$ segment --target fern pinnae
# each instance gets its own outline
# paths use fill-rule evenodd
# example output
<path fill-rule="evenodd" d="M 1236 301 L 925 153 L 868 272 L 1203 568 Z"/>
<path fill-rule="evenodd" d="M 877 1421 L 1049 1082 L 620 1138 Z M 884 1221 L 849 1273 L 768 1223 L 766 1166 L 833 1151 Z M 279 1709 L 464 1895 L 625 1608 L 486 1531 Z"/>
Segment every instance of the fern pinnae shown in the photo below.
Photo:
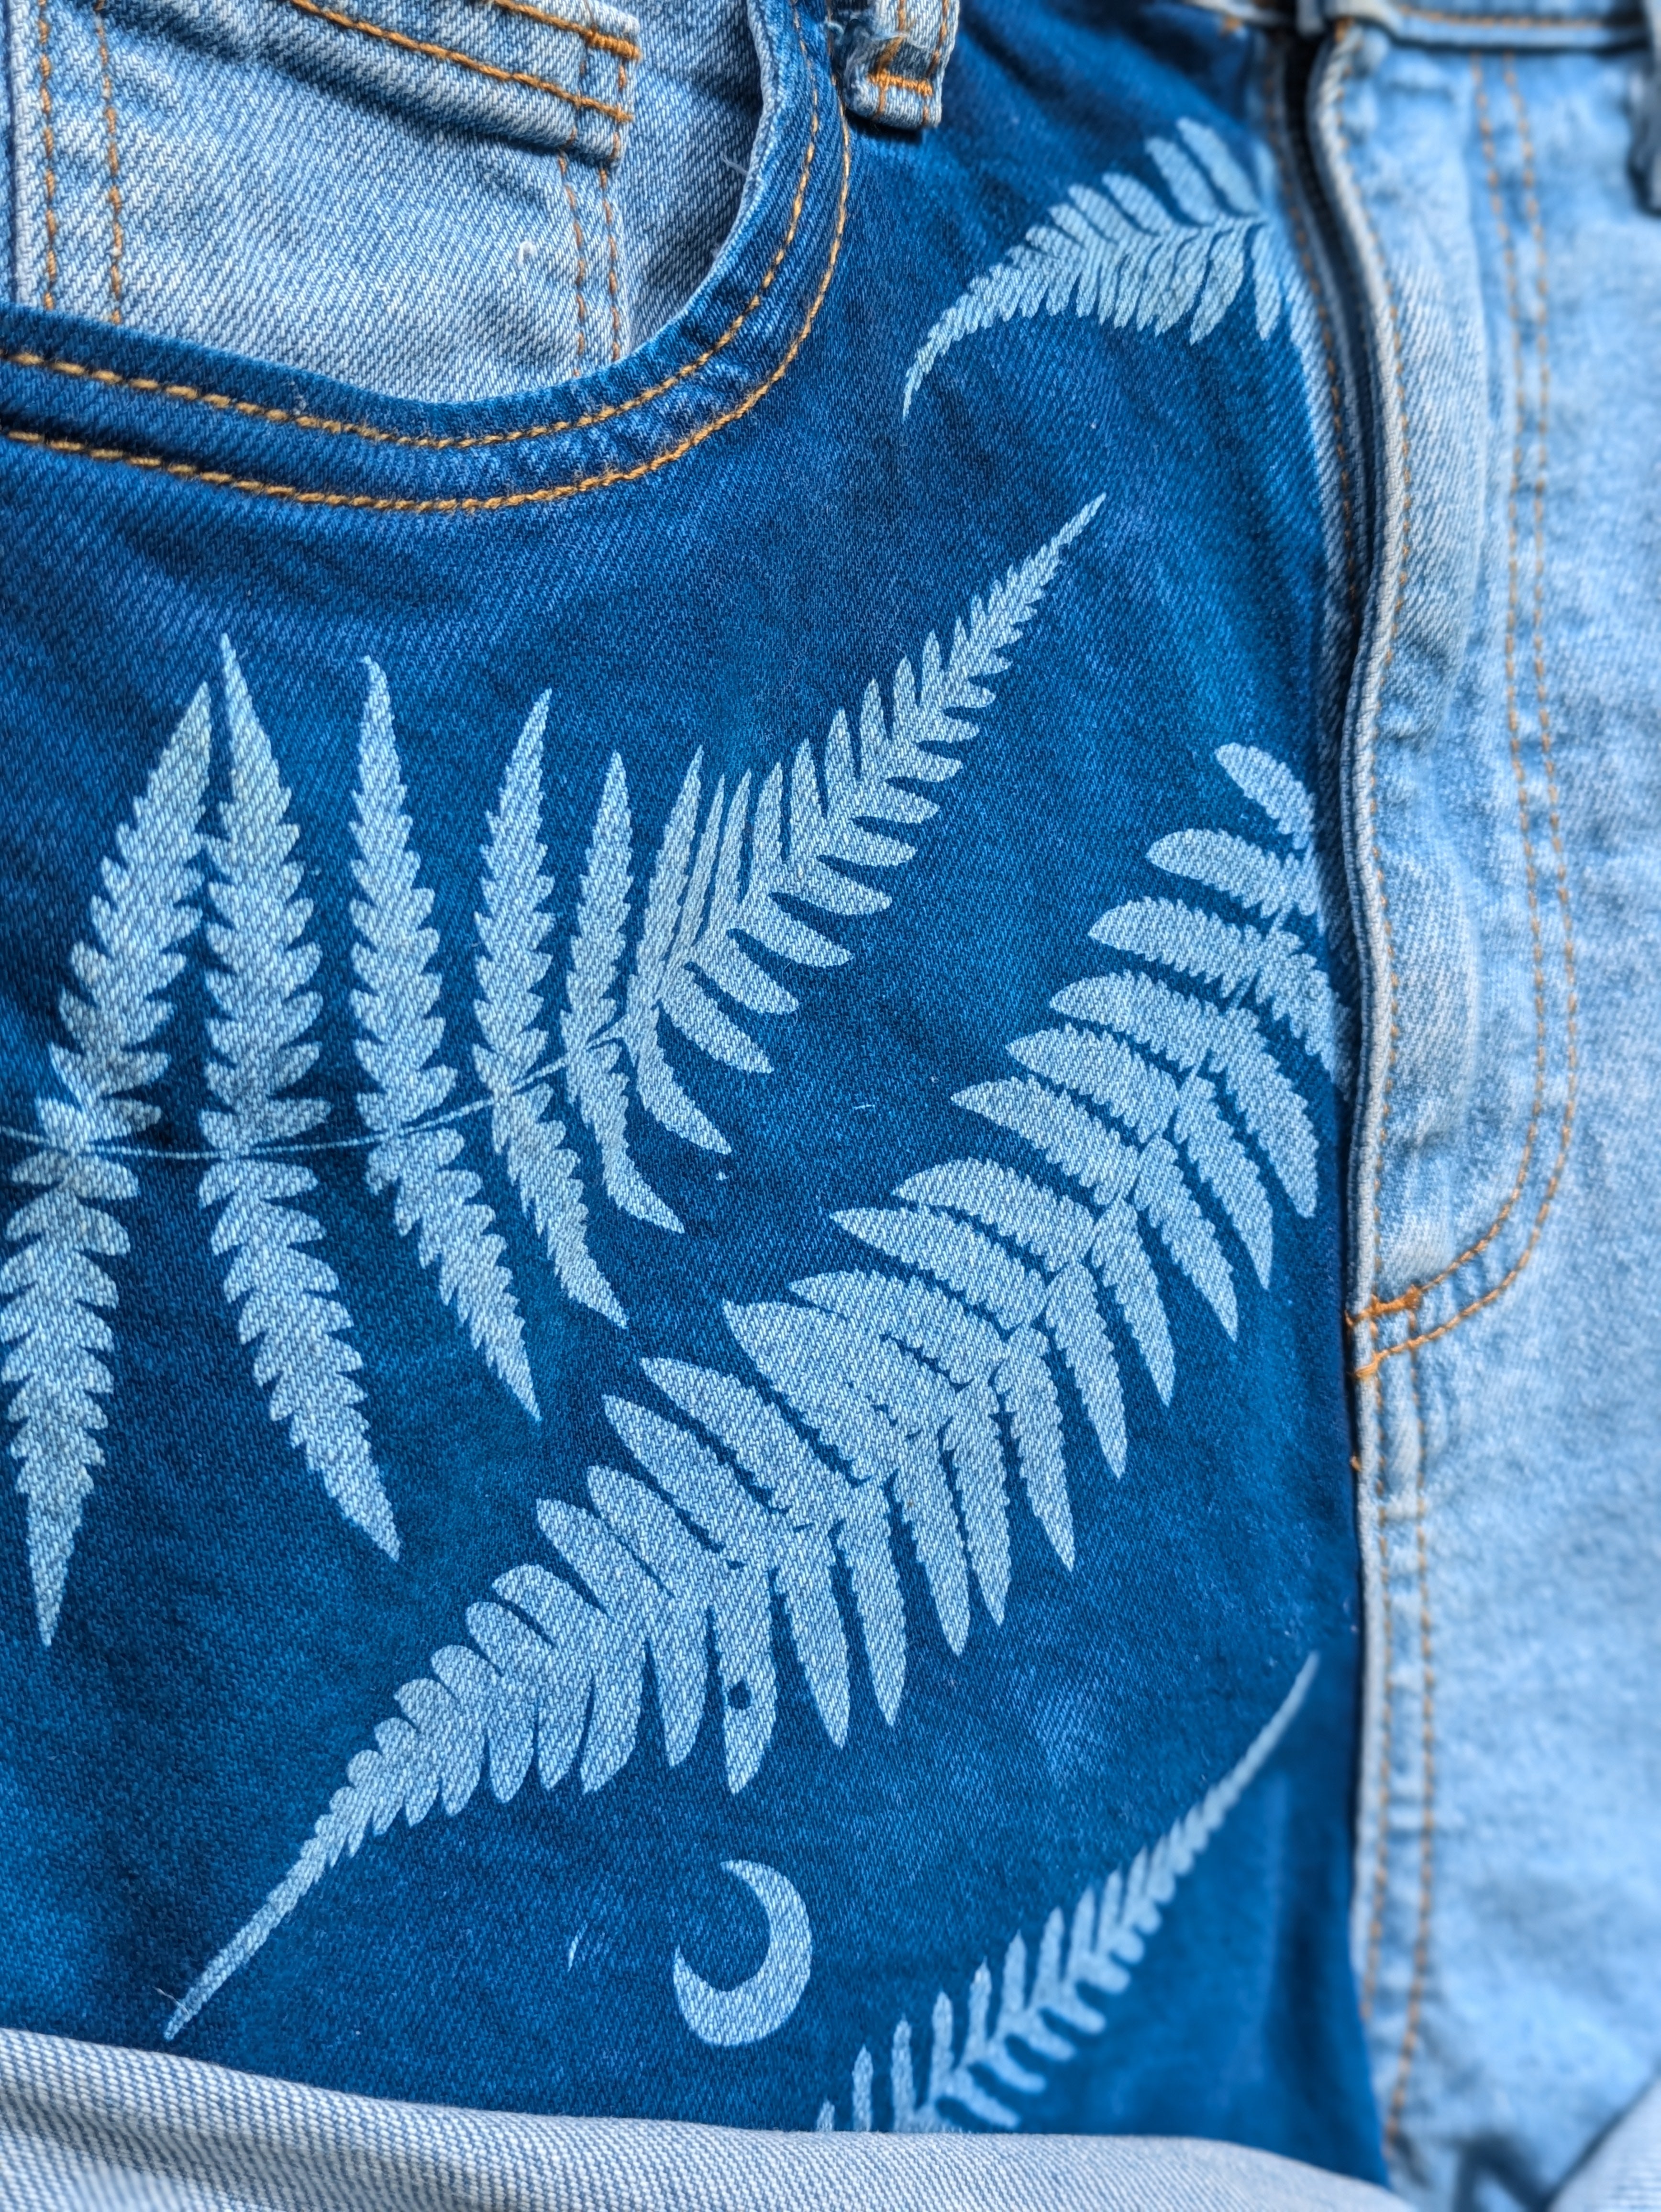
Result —
<path fill-rule="evenodd" d="M 953 2004 L 943 1990 L 933 2004 L 928 2087 L 917 2094 L 910 2021 L 897 2022 L 890 2050 L 890 2124 L 894 2132 L 955 2131 L 964 2124 L 953 2112 L 998 2130 L 1015 2130 L 1023 2118 L 1015 2098 L 1036 2096 L 1050 2086 L 1051 2070 L 1073 2063 L 1107 2024 L 1102 2000 L 1124 1991 L 1177 1889 L 1283 1741 L 1307 1697 L 1320 1661 L 1313 1652 L 1305 1661 L 1280 1705 L 1233 1767 L 1151 1845 L 1101 1883 L 1087 1885 L 1068 1914 L 1059 1907 L 1049 1913 L 1031 1968 L 1025 1936 L 1017 1931 L 1005 1949 L 995 2015 L 992 1973 L 983 1960 L 971 1978 L 964 2034 L 959 2043 Z M 857 2131 L 873 2129 L 873 2063 L 868 2049 L 862 2049 L 852 2067 L 851 2124 Z M 817 2118 L 820 2131 L 837 2129 L 837 2106 L 826 2099 Z"/>
<path fill-rule="evenodd" d="M 152 1042 L 172 1017 L 171 990 L 185 964 L 181 947 L 198 926 L 199 856 L 212 736 L 209 698 L 204 686 L 179 720 L 100 872 L 102 890 L 89 904 L 90 940 L 76 944 L 70 963 L 80 988 L 60 994 L 59 1017 L 72 1042 L 51 1047 L 52 1065 L 67 1099 L 41 1096 L 35 1103 L 41 1144 L 12 1170 L 12 1181 L 39 1194 L 16 1208 L 7 1225 L 7 1242 L 21 1246 L 0 1268 L 0 1340 L 11 1345 L 0 1378 L 13 1387 L 9 1412 L 19 1430 L 9 1449 L 22 1468 L 16 1486 L 27 1499 L 28 1559 L 40 1637 L 51 1644 L 85 1502 L 104 1455 L 95 1438 L 107 1419 L 100 1401 L 114 1386 L 106 1359 L 115 1342 L 106 1316 L 118 1305 L 117 1282 L 100 1262 L 125 1256 L 129 1235 L 110 1207 L 137 1196 L 133 1168 L 104 1147 L 125 1146 L 159 1119 L 159 1109 L 133 1095 L 153 1087 L 168 1063 Z"/>
<path fill-rule="evenodd" d="M 741 1017 L 794 1013 L 799 1002 L 746 949 L 756 945 L 782 963 L 823 970 L 847 964 L 851 954 L 833 936 L 803 918 L 802 908 L 837 918 L 871 916 L 887 908 L 890 896 L 861 874 L 901 868 L 916 857 L 916 844 L 892 831 L 926 823 L 940 811 L 925 788 L 953 778 L 992 699 L 985 681 L 1001 673 L 1070 547 L 1100 510 L 1096 498 L 1025 561 L 1014 564 L 955 627 L 948 655 L 934 633 L 926 639 L 918 675 L 906 659 L 897 668 L 887 708 L 875 684 L 867 686 L 861 709 L 857 755 L 844 713 L 833 718 L 820 763 L 807 743 L 764 775 L 752 800 L 748 773 L 727 793 L 722 779 L 704 805 L 701 751 L 688 767 L 657 852 L 622 1018 L 612 1030 L 626 1048 L 640 1104 L 672 1133 L 712 1153 L 729 1152 L 729 1141 L 671 1068 L 661 1039 L 665 1022 L 704 1056 L 744 1074 L 769 1074 L 773 1064 Z M 619 1162 L 628 1156 L 620 1133 L 612 1140 Z"/>
<path fill-rule="evenodd" d="M 1280 320 L 1283 304 L 1263 209 L 1251 184 L 1215 131 L 1189 118 L 1177 124 L 1179 141 L 1153 137 L 1145 149 L 1177 210 L 1176 216 L 1149 187 L 1121 170 L 1105 173 L 1099 190 L 1078 185 L 1001 261 L 976 278 L 931 327 L 907 370 L 901 407 L 907 416 L 923 382 L 946 353 L 966 337 L 1013 319 L 1067 313 L 1161 335 L 1187 321 L 1189 343 L 1199 344 L 1218 327 L 1244 287 L 1250 251 L 1258 338 L 1270 337 Z"/>
<path fill-rule="evenodd" d="M 288 817 L 289 800 L 228 641 L 222 642 L 231 748 L 231 794 L 221 807 L 222 835 L 207 842 L 214 872 L 208 890 L 219 919 L 208 924 L 208 943 L 221 965 L 206 977 L 216 1014 L 208 1024 L 212 1052 L 204 1073 L 219 1106 L 201 1115 L 202 1134 L 216 1158 L 199 1185 L 202 1206 L 221 1206 L 211 1248 L 228 1261 L 225 1286 L 242 1341 L 252 1347 L 255 1379 L 270 1390 L 271 1419 L 288 1422 L 291 1440 L 343 1512 L 393 1559 L 399 1554 L 397 1528 L 370 1450 L 356 1374 L 362 1358 L 344 1336 L 352 1325 L 332 1270 L 308 1249 L 324 1233 L 316 1218 L 292 1202 L 318 1188 L 311 1170 L 269 1150 L 313 1129 L 328 1114 L 326 1101 L 289 1095 L 315 1064 L 320 1047 L 305 1041 L 320 1011 L 319 995 L 307 989 L 320 956 L 305 939 L 312 905 L 297 895 L 303 871 L 290 857 L 300 832 Z"/>
<path fill-rule="evenodd" d="M 435 1010 L 442 983 L 434 967 L 439 935 L 429 924 L 434 894 L 421 885 L 386 683 L 372 660 L 361 731 L 353 835 L 359 851 L 353 873 L 362 896 L 352 902 L 354 969 L 362 987 L 352 994 L 358 1060 L 374 1088 L 358 1096 L 359 1115 L 374 1139 L 365 1161 L 370 1193 L 393 1192 L 395 1224 L 401 1236 L 417 1232 L 419 1265 L 437 1263 L 440 1295 L 456 1312 L 489 1367 L 537 1420 L 541 1417 L 525 1350 L 523 1323 L 491 1208 L 478 1201 L 482 1179 L 454 1164 L 464 1149 L 463 1133 L 454 1126 L 423 1126 L 454 1090 L 455 1072 L 437 1060 L 445 1024 Z"/>
<path fill-rule="evenodd" d="M 562 1018 L 567 1094 L 573 1109 L 590 1129 L 599 1152 L 604 1187 L 614 1204 L 640 1218 L 678 1234 L 684 1224 L 642 1177 L 630 1153 L 626 1127 L 628 1079 L 618 1066 L 625 1046 L 617 1029 L 617 982 L 620 973 L 631 890 L 632 830 L 626 778 L 620 756 L 612 755 L 589 846 L 567 978 L 567 1008 Z"/>
<path fill-rule="evenodd" d="M 543 948 L 554 924 L 547 904 L 555 885 L 542 870 L 547 850 L 542 838 L 542 769 L 549 696 L 545 692 L 532 708 L 510 756 L 496 812 L 488 816 L 478 929 L 480 942 L 475 1015 L 484 1042 L 474 1046 L 474 1063 L 490 1102 L 492 1141 L 568 1295 L 624 1328 L 624 1311 L 588 1249 L 587 1208 L 575 1154 L 565 1145 L 565 1126 L 551 1116 L 552 1085 L 542 1079 L 549 1042 L 542 987 L 553 963 Z M 577 1024 L 603 1006 L 607 986 L 589 944 L 574 952 L 571 1003 Z M 611 821 L 623 769 L 615 757 L 601 806 L 602 822 Z M 621 918 L 613 918 L 612 973 L 621 953 Z"/>

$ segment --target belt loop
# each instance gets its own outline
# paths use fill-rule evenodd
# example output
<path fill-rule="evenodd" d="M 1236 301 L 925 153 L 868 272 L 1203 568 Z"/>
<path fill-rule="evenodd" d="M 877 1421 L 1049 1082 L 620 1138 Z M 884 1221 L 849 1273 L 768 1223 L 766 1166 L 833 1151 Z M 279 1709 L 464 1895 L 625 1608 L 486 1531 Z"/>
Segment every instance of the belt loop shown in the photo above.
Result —
<path fill-rule="evenodd" d="M 1651 213 L 1661 213 L 1661 0 L 1644 0 L 1648 48 L 1646 68 L 1633 97 L 1633 135 L 1630 163 L 1642 204 Z"/>
<path fill-rule="evenodd" d="M 941 118 L 941 83 L 958 29 L 958 0 L 873 0 L 867 7 L 843 14 L 833 10 L 827 25 L 831 55 L 840 77 L 845 105 L 851 114 L 899 131 L 938 127 Z"/>

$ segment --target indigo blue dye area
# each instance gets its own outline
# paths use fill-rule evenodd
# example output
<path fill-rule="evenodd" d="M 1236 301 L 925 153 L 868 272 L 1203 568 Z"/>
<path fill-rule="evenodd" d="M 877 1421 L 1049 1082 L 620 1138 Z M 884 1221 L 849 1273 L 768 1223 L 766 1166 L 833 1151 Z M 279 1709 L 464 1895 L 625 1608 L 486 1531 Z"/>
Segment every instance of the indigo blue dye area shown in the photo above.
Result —
<path fill-rule="evenodd" d="M 429 407 L 28 307 L 3 316 L 0 489 L 9 557 L 0 581 L 0 1073 L 9 1174 L 3 1321 L 13 1468 L 0 1535 L 4 2021 L 379 2094 L 473 2106 L 789 2127 L 956 2125 L 1217 2134 L 1372 2176 L 1377 2142 L 1345 1951 L 1357 1602 L 1340 1322 L 1337 1158 L 1357 1008 L 1331 858 L 1315 833 L 1333 587 L 1305 357 L 1311 310 L 1247 112 L 1244 42 L 1196 21 L 1013 6 L 968 21 L 938 133 L 845 139 L 818 24 L 770 0 L 768 141 L 737 231 L 696 297 L 639 352 L 569 388 Z"/>

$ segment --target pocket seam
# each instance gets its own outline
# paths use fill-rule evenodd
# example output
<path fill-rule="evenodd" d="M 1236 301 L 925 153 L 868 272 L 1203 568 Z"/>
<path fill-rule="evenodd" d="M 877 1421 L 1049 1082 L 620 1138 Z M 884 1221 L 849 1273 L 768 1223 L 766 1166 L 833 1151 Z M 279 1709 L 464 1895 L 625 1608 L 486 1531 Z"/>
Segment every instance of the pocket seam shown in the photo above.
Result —
<path fill-rule="evenodd" d="M 808 57 L 799 0 L 792 0 L 792 21 L 812 86 L 812 109 L 808 136 L 785 234 L 751 297 L 709 346 L 656 383 L 627 398 L 574 417 L 502 430 L 444 436 L 394 431 L 378 424 L 271 407 L 228 394 L 117 371 L 30 349 L 0 349 L 0 365 L 54 374 L 143 397 L 211 408 L 282 428 L 356 438 L 371 444 L 434 453 L 480 449 L 581 433 L 631 413 L 697 376 L 733 341 L 762 303 L 794 245 L 806 204 L 821 125 L 818 78 Z M 6 441 L 181 473 L 282 496 L 313 497 L 296 489 L 173 464 L 76 439 L 52 439 L 45 434 L 6 431 Z M 843 168 L 840 199 L 825 270 L 806 319 L 784 360 L 764 382 L 737 404 L 742 413 L 784 372 L 812 326 L 838 257 L 846 215 L 851 155 L 845 116 L 842 122 Z M 502 501 L 380 501 L 342 495 L 338 502 L 424 512 L 501 505 Z M 699 433 L 694 442 L 735 416 L 730 412 Z M 514 504 L 532 495 L 511 495 Z"/>
<path fill-rule="evenodd" d="M 356 32 L 408 52 L 472 71 L 493 81 L 525 87 L 559 100 L 575 109 L 599 112 L 620 129 L 632 121 L 632 111 L 581 93 L 570 91 L 557 82 L 526 72 L 509 70 L 457 49 L 420 40 L 363 17 L 351 15 L 319 4 L 319 0 L 289 0 L 289 4 L 300 12 L 342 30 Z M 619 62 L 619 91 L 626 88 L 626 64 Z"/>
<path fill-rule="evenodd" d="M 417 515 L 495 513 L 565 500 L 620 483 L 641 481 L 694 451 L 715 433 L 747 415 L 788 373 L 812 330 L 837 267 L 846 225 L 851 172 L 851 141 L 846 118 L 839 112 L 842 168 L 836 215 L 824 269 L 802 320 L 779 362 L 732 405 L 664 449 L 631 465 L 611 467 L 563 483 L 487 495 L 402 496 L 301 487 L 42 432 L 5 428 L 0 440 L 49 453 L 135 468 L 154 474 L 294 505 Z M 625 415 L 696 375 L 731 342 L 761 303 L 794 245 L 804 210 L 821 120 L 818 79 L 809 64 L 812 104 L 807 145 L 785 235 L 750 301 L 706 350 L 657 384 L 623 401 L 564 422 L 449 439 L 428 438 L 392 433 L 367 425 L 304 416 L 228 397 L 26 352 L 0 351 L 0 362 L 83 379 L 110 387 L 237 412 L 285 428 L 314 428 L 400 447 L 451 449 L 499 444 L 583 429 Z M 808 61 L 798 0 L 793 0 L 792 15 L 804 60 Z"/>

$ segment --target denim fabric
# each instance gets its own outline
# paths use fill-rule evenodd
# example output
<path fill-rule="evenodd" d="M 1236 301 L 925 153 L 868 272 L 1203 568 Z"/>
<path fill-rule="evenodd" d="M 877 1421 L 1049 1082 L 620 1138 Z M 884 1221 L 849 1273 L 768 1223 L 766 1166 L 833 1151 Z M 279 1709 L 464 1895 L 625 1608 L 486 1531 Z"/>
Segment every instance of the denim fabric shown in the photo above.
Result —
<path fill-rule="evenodd" d="M 1337 38 L 1317 93 L 1321 153 L 1356 257 L 1376 365 L 1380 533 L 1369 641 L 1358 671 L 1348 767 L 1355 899 L 1366 921 L 1371 1066 L 1354 1174 L 1355 1345 L 1370 1642 L 1354 1945 L 1396 2185 L 1424 2204 L 1537 2204 L 1654 2076 L 1661 2053 L 1661 1994 L 1650 1965 L 1661 1942 L 1661 1748 L 1653 1694 L 1661 1650 L 1652 1539 L 1661 1486 L 1654 1377 L 1661 1334 L 1655 1267 L 1661 1210 L 1651 1137 L 1661 1068 L 1654 981 L 1661 959 L 1661 773 L 1655 623 L 1661 548 L 1652 490 L 1661 422 L 1647 363 L 1661 316 L 1661 229 L 1640 206 L 1629 169 L 1632 21 L 1585 13 L 1571 34 L 1614 52 L 1512 54 L 1473 16 L 1461 52 L 1435 52 L 1360 29 Z"/>
<path fill-rule="evenodd" d="M 1599 2144 L 1585 2164 L 1554 2200 L 1553 2212 L 1651 2212 L 1661 2201 L 1661 2088 L 1652 2088 Z"/>
<path fill-rule="evenodd" d="M 667 3 L 638 15 L 590 0 L 566 12 L 500 0 L 21 0 L 9 11 L 15 298 L 51 310 L 120 323 L 410 396 L 445 400 L 510 392 L 618 359 L 689 297 L 735 214 L 760 108 L 752 46 L 730 8 Z"/>
<path fill-rule="evenodd" d="M 541 2120 L 375 2103 L 179 2060 L 0 2032 L 0 2165 L 13 2212 L 946 2212 L 990 2203 L 1019 2212 L 1381 2212 L 1399 2201 L 1372 2187 L 1233 2145 L 1129 2139 L 967 2140 L 772 2135 L 661 2124 Z"/>
<path fill-rule="evenodd" d="M 0 1771 L 7 1792 L 0 2007 L 9 2025 L 362 2093 L 491 2109 L 828 2130 L 1120 2131 L 1225 2136 L 1363 2178 L 1380 2171 L 1347 1941 L 1359 1600 L 1341 1321 L 1339 1152 L 1355 1040 L 1331 740 L 1357 580 L 1355 423 L 1282 112 L 1287 47 L 1163 5 L 1100 21 L 1036 4 L 969 18 L 939 129 L 917 137 L 845 131 L 818 21 L 776 0 L 759 13 L 766 144 L 711 274 L 648 343 L 568 387 L 450 407 L 399 401 L 26 302 L 0 319 L 0 657 L 11 744 L 0 757 L 0 1016 L 9 1173 L 5 1382 L 19 1484 L 0 1553 Z"/>

